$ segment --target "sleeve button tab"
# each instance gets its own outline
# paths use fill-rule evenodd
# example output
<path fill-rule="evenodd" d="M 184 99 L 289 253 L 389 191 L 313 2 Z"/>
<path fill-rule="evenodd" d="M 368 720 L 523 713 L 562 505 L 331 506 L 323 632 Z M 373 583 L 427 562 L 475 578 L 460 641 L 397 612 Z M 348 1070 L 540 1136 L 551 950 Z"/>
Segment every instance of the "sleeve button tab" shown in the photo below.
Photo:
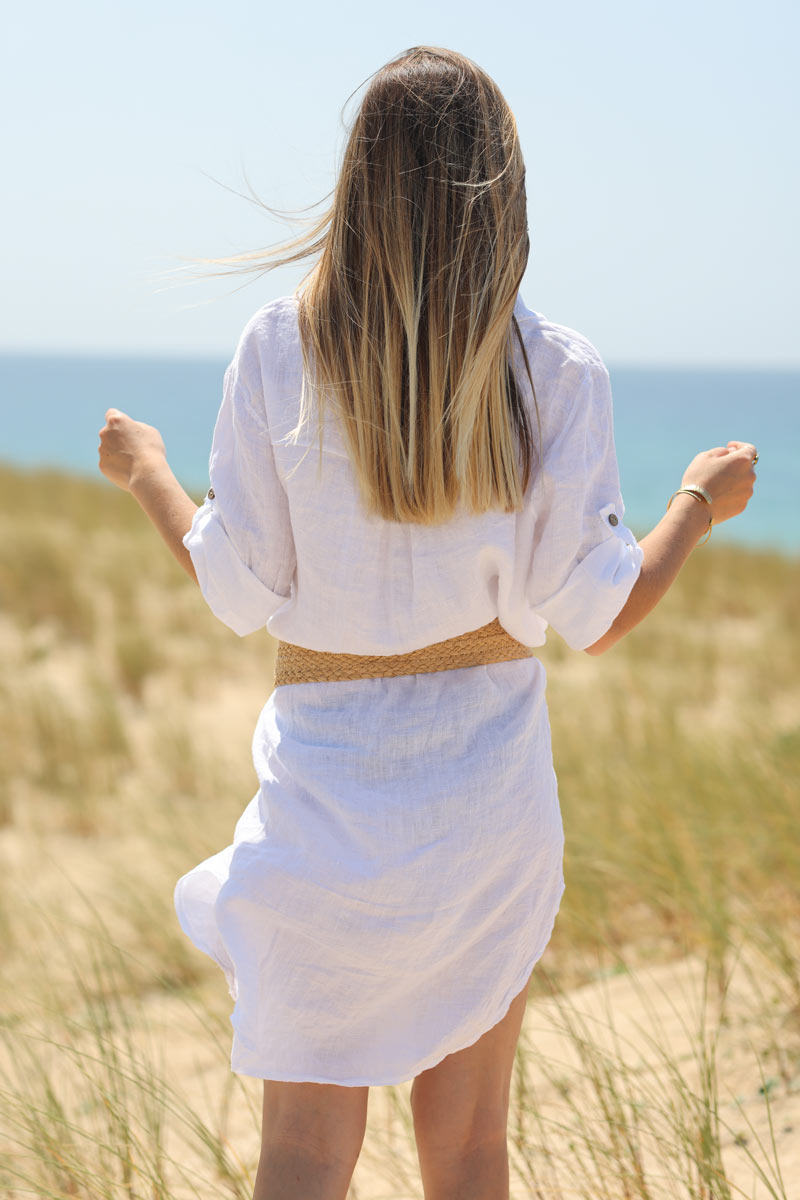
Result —
<path fill-rule="evenodd" d="M 619 522 L 619 519 L 616 514 L 612 512 L 608 517 L 608 521 L 611 526 L 617 526 Z"/>

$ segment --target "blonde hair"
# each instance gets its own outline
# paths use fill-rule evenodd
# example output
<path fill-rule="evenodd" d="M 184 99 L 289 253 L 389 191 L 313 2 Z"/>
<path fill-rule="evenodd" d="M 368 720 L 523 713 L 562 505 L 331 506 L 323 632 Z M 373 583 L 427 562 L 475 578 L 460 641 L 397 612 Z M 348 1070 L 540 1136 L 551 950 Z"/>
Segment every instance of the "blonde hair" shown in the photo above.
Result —
<path fill-rule="evenodd" d="M 452 51 L 424 46 L 405 51 L 371 78 L 350 131 L 331 207 L 308 233 L 265 257 L 262 252 L 237 257 L 247 270 L 262 270 L 319 254 L 318 261 L 298 290 L 299 324 L 307 383 L 313 385 L 320 435 L 326 401 L 333 402 L 367 510 L 388 520 L 433 524 L 449 520 L 460 503 L 474 513 L 519 509 L 531 475 L 534 449 L 528 409 L 514 373 L 512 333 L 517 338 L 532 390 L 530 367 L 513 309 L 529 254 L 524 167 L 514 117 L 495 83 L 472 61 Z M 311 406 L 306 386 L 300 423 L 310 418 Z"/>

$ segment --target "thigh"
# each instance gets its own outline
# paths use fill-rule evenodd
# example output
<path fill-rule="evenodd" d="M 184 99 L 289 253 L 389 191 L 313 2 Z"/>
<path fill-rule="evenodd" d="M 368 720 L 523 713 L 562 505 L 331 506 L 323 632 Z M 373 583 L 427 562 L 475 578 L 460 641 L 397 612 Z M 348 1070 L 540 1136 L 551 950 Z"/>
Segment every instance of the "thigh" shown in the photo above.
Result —
<path fill-rule="evenodd" d="M 368 1087 L 350 1087 L 328 1084 L 288 1082 L 265 1080 L 263 1091 L 262 1149 L 270 1144 L 295 1142 L 303 1144 L 323 1156 L 347 1162 L 356 1160 L 364 1137 L 368 1102 Z"/>
<path fill-rule="evenodd" d="M 505 1136 L 508 1113 L 510 1086 L 515 1054 L 525 1012 L 529 980 L 511 1003 L 504 1017 L 471 1046 L 448 1056 L 435 1066 L 416 1077 L 412 1085 L 411 1100 L 417 1139 L 457 1147 L 476 1140 Z"/>

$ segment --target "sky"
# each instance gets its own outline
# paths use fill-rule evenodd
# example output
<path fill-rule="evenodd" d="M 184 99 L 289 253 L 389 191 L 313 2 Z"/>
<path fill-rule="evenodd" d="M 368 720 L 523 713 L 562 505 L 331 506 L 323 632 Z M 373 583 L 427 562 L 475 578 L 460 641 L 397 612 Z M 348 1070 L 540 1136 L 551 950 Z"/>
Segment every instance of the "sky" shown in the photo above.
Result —
<path fill-rule="evenodd" d="M 495 78 L 516 115 L 526 162 L 532 252 L 521 293 L 528 306 L 590 338 L 610 364 L 800 367 L 796 282 L 800 269 L 796 56 L 800 7 L 792 0 L 730 0 L 497 2 L 404 0 L 403 4 L 179 0 L 120 2 L 28 0 L 5 17 L 0 63 L 3 120 L 0 147 L 5 176 L 0 227 L 0 351 L 230 358 L 245 322 L 262 303 L 295 290 L 304 268 L 286 269 L 258 279 L 188 279 L 191 260 L 272 245 L 292 231 L 247 199 L 248 187 L 273 208 L 297 210 L 321 201 L 334 186 L 352 95 L 379 66 L 412 44 L 444 45 L 470 56 Z"/>

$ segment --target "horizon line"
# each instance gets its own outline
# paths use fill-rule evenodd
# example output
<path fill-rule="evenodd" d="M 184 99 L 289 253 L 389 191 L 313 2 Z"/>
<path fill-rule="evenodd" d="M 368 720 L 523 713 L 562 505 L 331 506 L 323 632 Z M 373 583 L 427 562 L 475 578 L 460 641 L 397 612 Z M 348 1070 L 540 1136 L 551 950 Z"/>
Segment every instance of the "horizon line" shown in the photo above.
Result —
<path fill-rule="evenodd" d="M 101 349 L 96 350 L 55 348 L 13 347 L 0 346 L 0 359 L 19 358 L 81 361 L 79 360 L 174 363 L 192 363 L 219 366 L 229 363 L 233 356 L 231 351 L 222 351 L 218 354 L 185 350 L 161 350 L 153 348 Z M 617 359 L 610 357 L 603 358 L 609 371 L 621 370 L 731 371 L 800 373 L 800 362 L 764 361 L 683 360 L 645 359 Z"/>

